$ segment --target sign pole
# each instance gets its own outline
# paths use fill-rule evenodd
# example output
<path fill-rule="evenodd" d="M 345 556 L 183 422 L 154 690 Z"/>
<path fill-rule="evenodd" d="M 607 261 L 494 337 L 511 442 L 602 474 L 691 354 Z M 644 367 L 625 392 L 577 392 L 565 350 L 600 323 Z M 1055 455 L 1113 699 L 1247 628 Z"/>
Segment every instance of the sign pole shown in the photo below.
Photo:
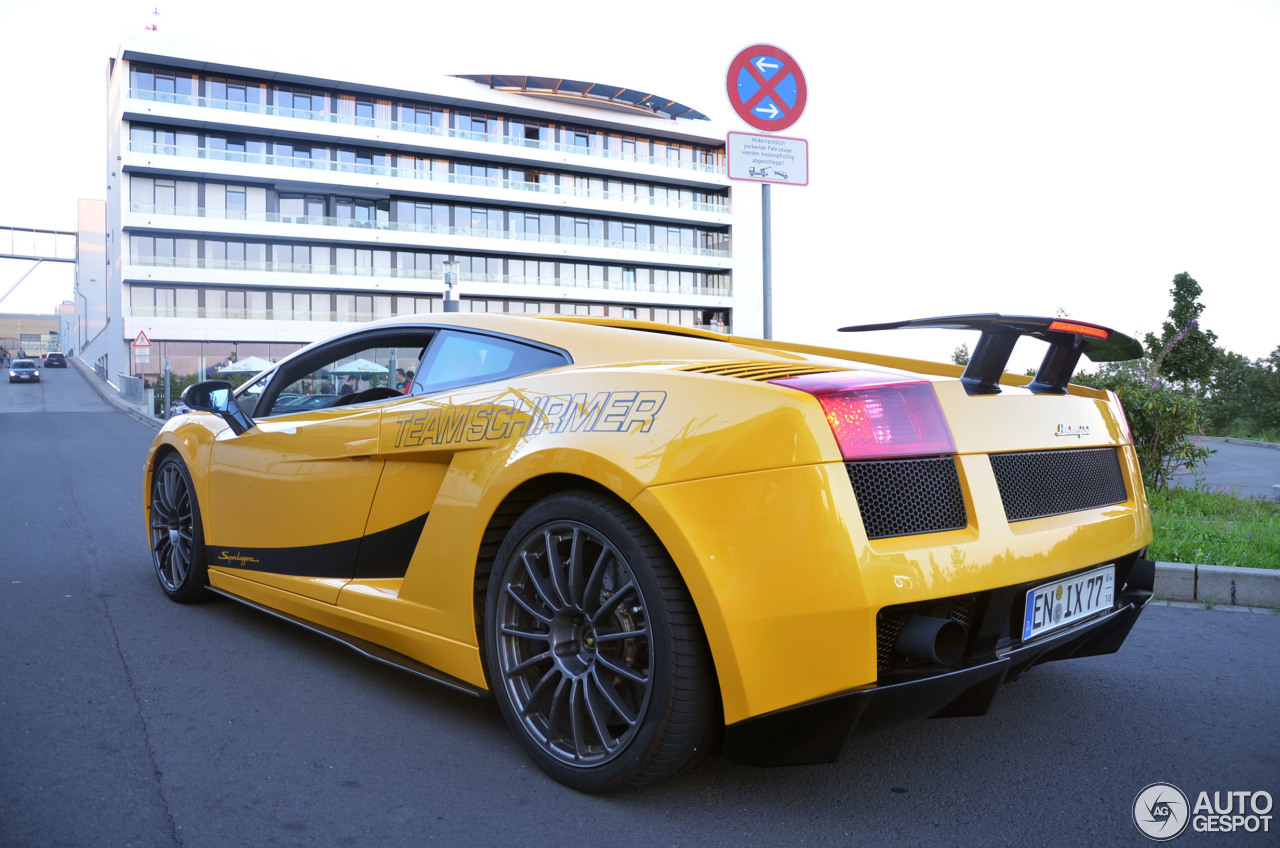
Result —
<path fill-rule="evenodd" d="M 460 304 L 456 290 L 459 282 L 460 274 L 460 262 L 453 260 L 444 262 L 445 274 L 445 287 L 443 295 L 443 312 L 455 313 L 460 311 Z"/>
<path fill-rule="evenodd" d="M 771 187 L 769 183 L 763 183 L 761 188 L 762 192 L 762 263 L 763 267 L 762 284 L 763 306 L 763 339 L 772 339 L 772 276 L 771 271 L 772 261 L 771 238 Z"/>
<path fill-rule="evenodd" d="M 807 100 L 807 83 L 798 63 L 790 54 L 775 45 L 754 44 L 738 52 L 730 63 L 726 77 L 726 91 L 731 105 L 737 115 L 750 126 L 771 135 L 757 135 L 729 132 L 726 141 L 727 173 L 730 180 L 751 180 L 762 182 L 761 208 L 762 220 L 762 317 L 763 339 L 773 338 L 773 319 L 771 221 L 771 183 L 808 185 L 808 146 L 805 140 L 772 135 L 794 124 L 803 113 Z"/>

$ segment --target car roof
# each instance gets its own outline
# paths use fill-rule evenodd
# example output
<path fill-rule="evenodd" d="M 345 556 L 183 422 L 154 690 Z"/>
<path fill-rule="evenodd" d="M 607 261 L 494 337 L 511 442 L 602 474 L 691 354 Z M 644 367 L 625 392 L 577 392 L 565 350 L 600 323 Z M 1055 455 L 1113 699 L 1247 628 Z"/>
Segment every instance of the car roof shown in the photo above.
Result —
<path fill-rule="evenodd" d="M 331 338 L 381 327 L 426 327 L 453 328 L 507 335 L 562 349 L 571 355 L 576 365 L 602 365 L 623 363 L 756 358 L 789 361 L 807 359 L 806 355 L 723 334 L 650 322 L 570 316 L 552 316 L 481 313 L 435 313 L 424 315 L 384 319 L 364 324 L 357 329 L 335 334 Z"/>
<path fill-rule="evenodd" d="M 803 344 L 737 336 L 668 324 L 602 317 L 492 313 L 434 313 L 382 319 L 348 327 L 314 343 L 325 344 L 359 333 L 372 332 L 385 328 L 452 328 L 496 334 L 526 340 L 567 351 L 576 367 L 604 367 L 612 365 L 687 366 L 697 363 L 773 363 L 785 366 L 801 365 L 818 370 L 862 369 L 910 374 L 928 379 L 959 377 L 963 366 Z M 277 366 L 309 351 L 315 345 L 309 345 L 282 359 Z"/>

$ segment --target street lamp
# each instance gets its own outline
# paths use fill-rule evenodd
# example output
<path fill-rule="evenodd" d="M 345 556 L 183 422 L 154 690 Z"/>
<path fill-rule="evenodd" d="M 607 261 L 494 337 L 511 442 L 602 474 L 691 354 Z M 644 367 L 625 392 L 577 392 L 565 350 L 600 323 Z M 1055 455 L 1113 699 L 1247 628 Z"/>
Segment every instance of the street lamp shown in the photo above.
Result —
<path fill-rule="evenodd" d="M 460 304 L 456 290 L 460 277 L 460 262 L 453 260 L 444 262 L 445 287 L 443 296 L 444 302 L 444 312 L 460 312 Z"/>

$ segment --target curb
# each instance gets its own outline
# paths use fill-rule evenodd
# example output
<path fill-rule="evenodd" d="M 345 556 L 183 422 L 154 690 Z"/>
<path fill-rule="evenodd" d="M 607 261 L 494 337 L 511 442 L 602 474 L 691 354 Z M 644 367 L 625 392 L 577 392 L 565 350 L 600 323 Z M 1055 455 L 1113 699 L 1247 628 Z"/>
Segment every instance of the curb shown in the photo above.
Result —
<path fill-rule="evenodd" d="M 1196 602 L 1208 605 L 1223 605 L 1268 608 L 1280 608 L 1280 570 L 1157 562 L 1154 591 L 1155 597 L 1162 600 Z"/>
<path fill-rule="evenodd" d="M 1198 436 L 1194 438 L 1198 443 L 1205 442 L 1210 442 L 1249 446 L 1274 450 L 1280 450 L 1280 444 L 1253 440 L 1248 440 L 1235 437 Z"/>

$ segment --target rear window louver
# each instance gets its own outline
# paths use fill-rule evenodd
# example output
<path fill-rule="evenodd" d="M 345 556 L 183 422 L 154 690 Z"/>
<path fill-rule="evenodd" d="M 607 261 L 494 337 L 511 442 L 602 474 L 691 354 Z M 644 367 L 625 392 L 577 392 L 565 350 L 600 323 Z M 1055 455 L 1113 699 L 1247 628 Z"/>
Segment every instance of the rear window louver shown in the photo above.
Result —
<path fill-rule="evenodd" d="M 811 374 L 824 373 L 846 370 L 838 367 L 767 362 L 745 360 L 709 363 L 684 366 L 675 369 L 682 371 L 715 375 L 762 382 Z"/>

